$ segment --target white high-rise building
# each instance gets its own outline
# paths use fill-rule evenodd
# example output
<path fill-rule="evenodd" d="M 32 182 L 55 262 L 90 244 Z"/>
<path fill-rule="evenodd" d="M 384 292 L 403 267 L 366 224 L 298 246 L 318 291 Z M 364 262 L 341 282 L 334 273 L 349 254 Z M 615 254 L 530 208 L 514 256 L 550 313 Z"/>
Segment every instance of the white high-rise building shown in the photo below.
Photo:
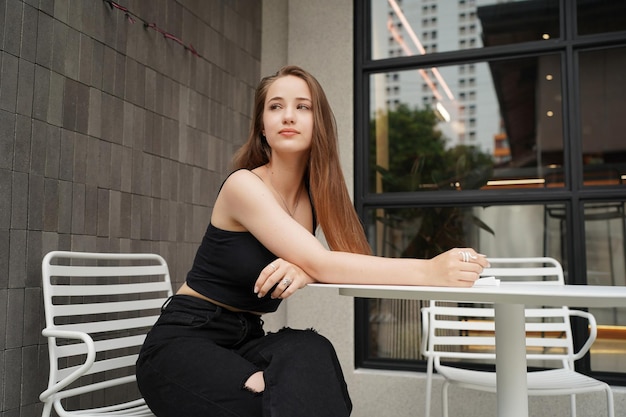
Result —
<path fill-rule="evenodd" d="M 393 72 L 376 77 L 374 89 L 376 98 L 372 100 L 372 111 L 395 108 L 400 102 L 421 109 L 429 107 L 436 111 L 440 119 L 439 128 L 449 140 L 448 145 L 452 147 L 461 144 L 479 147 L 482 152 L 494 154 L 494 136 L 501 133 L 500 111 L 488 64 L 483 61 L 450 66 Z M 493 0 L 373 0 L 372 5 L 372 27 L 374 35 L 372 57 L 378 59 L 417 55 L 482 47 L 481 36 L 481 25 L 478 15 L 479 6 L 508 2 Z"/>

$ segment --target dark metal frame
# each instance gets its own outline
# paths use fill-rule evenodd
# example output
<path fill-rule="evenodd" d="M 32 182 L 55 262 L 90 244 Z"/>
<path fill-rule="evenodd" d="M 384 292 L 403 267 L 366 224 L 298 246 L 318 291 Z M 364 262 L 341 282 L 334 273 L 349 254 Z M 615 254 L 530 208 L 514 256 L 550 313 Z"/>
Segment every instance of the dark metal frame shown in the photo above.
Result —
<path fill-rule="evenodd" d="M 354 0 L 354 112 L 354 165 L 355 169 L 354 196 L 356 209 L 362 219 L 369 208 L 390 208 L 410 206 L 462 206 L 560 203 L 565 205 L 567 216 L 566 228 L 572 233 L 565 249 L 569 263 L 568 284 L 586 284 L 586 258 L 574 255 L 586 253 L 584 234 L 583 210 L 584 202 L 626 200 L 626 187 L 614 188 L 601 187 L 584 189 L 582 174 L 583 170 L 581 137 L 578 122 L 580 118 L 578 80 L 578 52 L 615 46 L 626 47 L 626 32 L 617 32 L 577 36 L 576 2 L 572 0 L 560 0 L 560 39 L 437 53 L 428 55 L 372 60 L 370 50 L 371 41 L 370 34 L 371 10 L 369 0 Z M 484 61 L 542 55 L 543 54 L 560 54 L 562 61 L 563 124 L 565 177 L 570 186 L 562 189 L 538 189 L 494 191 L 488 190 L 469 190 L 461 192 L 445 191 L 419 193 L 419 198 L 413 193 L 373 194 L 367 191 L 367 178 L 369 85 L 369 75 L 379 72 Z M 389 360 L 371 358 L 367 350 L 368 324 L 368 301 L 363 299 L 357 299 L 355 305 L 355 366 L 378 369 L 425 370 L 425 362 Z M 590 374 L 613 385 L 626 385 L 624 374 L 592 372 L 589 358 L 579 364 L 581 372 Z M 574 328 L 576 342 L 580 341 L 584 327 Z"/>

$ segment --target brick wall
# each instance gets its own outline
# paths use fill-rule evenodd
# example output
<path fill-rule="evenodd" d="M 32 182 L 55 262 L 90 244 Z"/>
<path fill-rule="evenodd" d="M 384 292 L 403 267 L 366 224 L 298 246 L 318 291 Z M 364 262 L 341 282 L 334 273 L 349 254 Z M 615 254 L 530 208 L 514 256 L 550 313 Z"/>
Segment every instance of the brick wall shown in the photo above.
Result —
<path fill-rule="evenodd" d="M 38 394 L 45 389 L 48 375 L 47 345 L 39 333 L 43 327 L 40 266 L 43 255 L 50 250 L 157 252 L 167 259 L 176 286 L 183 280 L 208 221 L 215 193 L 228 170 L 231 153 L 245 140 L 250 121 L 253 92 L 259 78 L 261 39 L 261 2 L 256 0 L 189 1 L 185 0 L 116 1 L 134 14 L 134 23 L 121 11 L 100 0 L 0 0 L 0 417 L 24 417 L 41 415 Z M 176 37 L 187 46 L 192 46 L 200 56 L 142 24 L 141 18 Z"/>

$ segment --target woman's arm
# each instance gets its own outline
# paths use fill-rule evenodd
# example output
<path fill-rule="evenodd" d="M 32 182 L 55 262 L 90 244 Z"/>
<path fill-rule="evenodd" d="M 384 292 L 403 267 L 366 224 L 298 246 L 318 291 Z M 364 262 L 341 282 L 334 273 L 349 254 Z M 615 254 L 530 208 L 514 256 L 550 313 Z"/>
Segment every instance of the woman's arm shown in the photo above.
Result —
<path fill-rule="evenodd" d="M 226 180 L 214 207 L 214 217 L 216 221 L 232 222 L 251 232 L 261 243 L 277 256 L 300 267 L 307 274 L 318 282 L 337 283 L 411 285 L 471 286 L 487 263 L 485 257 L 477 256 L 474 262 L 463 262 L 459 249 L 449 251 L 429 260 L 398 258 L 387 258 L 327 250 L 314 236 L 286 213 L 277 202 L 268 188 L 258 177 L 249 171 L 242 170 L 234 173 Z M 258 283 L 260 297 L 271 287 L 269 282 Z M 469 251 L 475 255 L 472 249 L 463 249 Z"/>

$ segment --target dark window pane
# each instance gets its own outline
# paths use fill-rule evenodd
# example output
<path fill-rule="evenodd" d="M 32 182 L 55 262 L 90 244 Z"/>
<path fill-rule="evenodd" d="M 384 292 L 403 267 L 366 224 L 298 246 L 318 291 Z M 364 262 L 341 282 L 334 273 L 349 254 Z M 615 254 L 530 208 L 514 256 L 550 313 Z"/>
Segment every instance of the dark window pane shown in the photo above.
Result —
<path fill-rule="evenodd" d="M 371 53 L 373 59 L 391 58 L 482 47 L 554 39 L 559 37 L 559 0 L 516 1 L 501 3 L 495 0 L 476 2 L 449 2 L 443 8 L 424 4 L 423 0 L 386 1 L 382 0 L 371 0 L 372 20 L 372 46 Z"/>
<path fill-rule="evenodd" d="M 624 243 L 626 232 L 625 206 L 623 201 L 606 201 L 602 202 L 592 202 L 584 204 L 585 240 L 586 248 L 587 282 L 592 285 L 622 286 L 626 285 L 626 253 Z M 589 311 L 595 316 L 598 323 L 598 338 L 592 350 L 591 363 L 593 371 L 620 372 L 626 371 L 626 365 L 623 360 L 624 338 L 626 334 L 626 308 L 596 308 Z"/>
<path fill-rule="evenodd" d="M 369 190 L 374 193 L 410 191 L 457 190 L 492 188 L 564 186 L 562 171 L 563 163 L 562 106 L 560 58 L 556 55 L 545 55 L 535 57 L 401 71 L 372 75 L 370 79 L 370 119 Z"/>
<path fill-rule="evenodd" d="M 566 211 L 564 204 L 534 205 L 518 205 L 479 207 L 420 207 L 385 209 L 381 208 L 369 210 L 365 216 L 368 235 L 375 253 L 380 256 L 430 258 L 450 248 L 470 246 L 491 257 L 529 257 L 550 256 L 560 260 L 567 272 L 563 246 L 569 237 L 565 228 Z M 367 351 L 371 358 L 408 360 L 419 359 L 419 344 L 415 342 L 419 339 L 419 310 L 425 302 L 410 300 L 371 300 L 368 305 L 368 322 L 369 343 Z"/>
<path fill-rule="evenodd" d="M 583 146 L 584 184 L 588 186 L 607 185 L 623 185 L 626 181 L 626 121 L 623 103 L 626 96 L 626 47 L 582 52 L 579 59 L 580 87 L 581 127 Z"/>
<path fill-rule="evenodd" d="M 577 0 L 577 16 L 578 34 L 583 35 L 608 32 L 621 31 L 626 31 L 626 2 L 621 0 Z"/>

